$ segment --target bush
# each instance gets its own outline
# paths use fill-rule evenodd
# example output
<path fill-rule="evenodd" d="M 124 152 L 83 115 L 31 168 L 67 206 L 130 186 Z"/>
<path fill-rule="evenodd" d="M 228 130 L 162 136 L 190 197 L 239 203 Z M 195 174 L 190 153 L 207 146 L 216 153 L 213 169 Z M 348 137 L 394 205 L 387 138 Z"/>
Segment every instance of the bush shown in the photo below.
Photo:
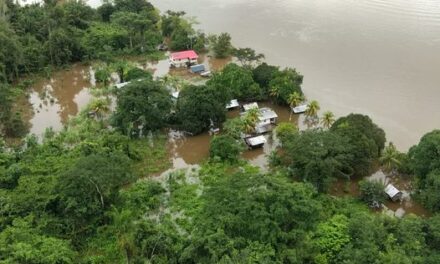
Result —
<path fill-rule="evenodd" d="M 129 70 L 128 71 L 125 77 L 125 81 L 128 81 L 142 79 L 152 79 L 152 74 L 149 72 L 142 69 L 140 69 L 136 67 L 133 68 Z"/>
<path fill-rule="evenodd" d="M 241 151 L 243 149 L 241 144 L 236 141 L 233 137 L 225 135 L 219 135 L 221 136 L 216 136 L 211 140 L 210 147 L 210 157 L 214 159 L 218 158 L 222 161 L 226 161 L 232 163 L 237 162 Z"/>
<path fill-rule="evenodd" d="M 359 184 L 361 195 L 360 197 L 362 201 L 364 201 L 369 207 L 376 208 L 380 208 L 382 203 L 385 201 L 386 195 L 385 197 L 384 186 L 382 182 L 376 181 L 362 180 Z"/>

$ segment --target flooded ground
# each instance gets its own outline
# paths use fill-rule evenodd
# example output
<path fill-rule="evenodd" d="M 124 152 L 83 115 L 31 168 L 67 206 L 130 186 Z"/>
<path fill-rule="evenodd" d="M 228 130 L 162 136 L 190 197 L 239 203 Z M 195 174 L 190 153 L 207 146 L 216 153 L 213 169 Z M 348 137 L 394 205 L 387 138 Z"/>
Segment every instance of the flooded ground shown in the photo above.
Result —
<path fill-rule="evenodd" d="M 413 189 L 412 187 L 411 180 L 407 177 L 399 175 L 392 175 L 388 173 L 384 173 L 382 170 L 378 169 L 379 170 L 364 178 L 368 180 L 380 181 L 385 186 L 390 183 L 403 193 L 403 196 L 401 201 L 394 202 L 389 199 L 386 200 L 381 211 L 393 216 L 400 217 L 409 214 L 413 214 L 427 217 L 432 215 L 418 203 L 412 200 L 410 196 Z M 348 182 L 345 180 L 338 180 L 333 186 L 330 191 L 330 194 L 341 197 L 345 196 L 358 197 L 360 194 L 359 183 L 363 178 L 355 178 Z"/>
<path fill-rule="evenodd" d="M 322 109 L 332 111 L 338 116 L 356 112 L 370 115 L 386 132 L 387 138 L 395 143 L 400 150 L 405 151 L 412 145 L 417 143 L 422 135 L 440 126 L 440 105 L 438 101 L 440 97 L 440 73 L 440 0 L 358 0 L 354 1 L 342 0 L 280 0 L 276 1 L 254 0 L 207 0 L 202 2 L 198 0 L 152 0 L 151 2 L 161 10 L 183 10 L 190 16 L 196 16 L 200 23 L 199 27 L 207 33 L 227 32 L 231 34 L 234 45 L 241 47 L 250 47 L 265 54 L 267 62 L 281 66 L 296 67 L 305 77 L 303 87 L 307 96 L 320 102 Z M 92 4 L 99 4 L 99 0 L 90 0 Z"/>
<path fill-rule="evenodd" d="M 53 73 L 50 79 L 40 79 L 31 85 L 31 91 L 29 95 L 29 101 L 32 106 L 33 113 L 30 117 L 29 123 L 31 127 L 30 132 L 40 136 L 48 127 L 52 127 L 55 131 L 59 131 L 67 121 L 69 117 L 77 114 L 82 108 L 86 106 L 92 97 L 89 88 L 94 85 L 94 73 L 90 65 L 75 64 L 65 70 L 61 70 Z"/>
<path fill-rule="evenodd" d="M 184 168 L 188 166 L 201 163 L 201 162 L 209 157 L 209 146 L 212 136 L 207 132 L 196 136 L 186 137 L 179 132 L 171 131 L 169 138 L 170 151 L 173 161 L 174 168 Z M 251 150 L 247 150 L 241 155 L 253 165 L 260 167 L 263 171 L 267 170 L 268 155 L 277 147 L 278 142 L 273 133 L 268 133 L 264 135 L 267 141 L 263 148 Z M 259 107 L 268 107 L 274 110 L 278 116 L 278 122 L 291 122 L 298 126 L 298 115 L 290 115 L 288 107 L 276 105 L 270 102 L 259 103 Z M 228 118 L 233 118 L 239 116 L 239 110 L 233 110 L 228 113 Z"/>
<path fill-rule="evenodd" d="M 38 135 L 42 135 L 47 128 L 51 127 L 56 131 L 61 130 L 71 116 L 75 115 L 90 102 L 93 97 L 90 92 L 90 88 L 95 86 L 94 73 L 92 66 L 78 63 L 71 66 L 67 69 L 57 71 L 52 74 L 50 79 L 40 78 L 33 83 L 29 95 L 29 101 L 32 113 L 26 116 L 30 125 L 30 133 Z M 186 68 L 174 69 L 170 69 L 168 59 L 151 62 L 146 62 L 145 58 L 137 57 L 130 59 L 133 63 L 146 70 L 151 70 L 156 78 L 165 76 L 167 74 L 181 77 L 185 79 L 191 79 L 198 78 L 202 83 L 205 79 L 195 74 L 191 74 Z M 232 59 L 215 59 L 206 55 L 202 54 L 199 59 L 199 63 L 204 64 L 207 70 L 220 70 Z"/>

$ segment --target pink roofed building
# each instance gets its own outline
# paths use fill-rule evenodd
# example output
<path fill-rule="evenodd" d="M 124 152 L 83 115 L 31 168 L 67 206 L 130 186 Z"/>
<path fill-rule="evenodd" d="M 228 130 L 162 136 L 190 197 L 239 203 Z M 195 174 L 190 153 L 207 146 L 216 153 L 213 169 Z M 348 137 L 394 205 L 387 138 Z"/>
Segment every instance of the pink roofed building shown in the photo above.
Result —
<path fill-rule="evenodd" d="M 171 66 L 178 67 L 184 67 L 188 65 L 188 62 L 190 65 L 198 63 L 197 62 L 198 56 L 196 52 L 193 50 L 188 50 L 184 51 L 176 52 L 170 54 L 169 58 L 169 62 Z"/>

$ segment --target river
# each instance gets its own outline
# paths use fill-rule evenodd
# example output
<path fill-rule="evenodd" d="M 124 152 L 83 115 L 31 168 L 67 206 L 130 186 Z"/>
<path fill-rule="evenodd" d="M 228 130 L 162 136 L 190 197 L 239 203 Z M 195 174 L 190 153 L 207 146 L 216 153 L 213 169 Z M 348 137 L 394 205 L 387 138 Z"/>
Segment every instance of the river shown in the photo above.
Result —
<path fill-rule="evenodd" d="M 285 67 L 295 67 L 305 76 L 303 88 L 308 98 L 319 100 L 322 110 L 332 110 L 338 117 L 353 112 L 367 114 L 386 131 L 388 139 L 393 142 L 403 151 L 416 144 L 423 134 L 440 126 L 440 88 L 440 76 L 437 72 L 440 68 L 440 2 L 432 0 L 283 0 L 270 1 L 256 0 L 178 0 L 152 0 L 153 4 L 163 11 L 169 9 L 186 11 L 189 16 L 195 16 L 200 22 L 199 28 L 208 33 L 229 32 L 233 38 L 233 44 L 239 47 L 250 47 L 265 54 L 267 62 Z M 42 80 L 35 83 L 29 98 L 34 110 L 31 133 L 41 134 L 48 125 L 59 131 L 70 115 L 75 115 L 91 98 L 89 87 L 93 86 L 93 72 L 90 66 L 78 64 L 69 69 L 55 73 L 50 80 Z M 189 138 L 181 137 L 178 133 L 170 132 L 170 155 L 174 169 L 196 166 L 207 157 L 210 135 L 204 134 Z M 370 177 L 388 180 L 405 192 L 405 200 L 401 203 L 385 203 L 392 213 L 399 216 L 411 212 L 420 215 L 428 215 L 422 208 L 410 200 L 408 194 L 411 188 L 406 181 L 390 178 L 378 172 Z M 263 149 L 245 152 L 242 156 L 253 164 L 266 170 L 267 156 L 274 148 L 277 140 L 268 134 L 268 142 Z M 155 64 L 145 64 L 143 68 L 155 69 L 155 77 L 168 73 L 168 65 L 165 60 Z M 288 120 L 288 111 L 273 105 L 268 105 L 276 110 L 282 121 Z M 357 181 L 352 181 L 347 195 L 357 195 Z M 220 68 L 225 62 L 212 65 L 204 61 L 213 68 Z M 95 6 L 99 5 L 99 0 L 91 0 L 90 5 Z"/>
<path fill-rule="evenodd" d="M 196 17 L 200 23 L 198 27 L 208 33 L 229 32 L 232 36 L 234 45 L 241 47 L 250 47 L 265 54 L 267 62 L 286 67 L 295 67 L 305 76 L 303 88 L 308 98 L 319 100 L 322 110 L 332 110 L 338 117 L 354 112 L 367 114 L 386 131 L 388 140 L 392 141 L 402 152 L 417 143 L 423 134 L 440 127 L 440 76 L 438 72 L 440 68 L 440 1 L 436 0 L 279 0 L 272 1 L 260 0 L 150 0 L 153 4 L 163 11 L 170 9 L 186 11 L 188 15 Z M 89 5 L 96 7 L 100 4 L 101 0 L 88 0 Z M 28 4 L 39 0 L 28 0 Z"/>
<path fill-rule="evenodd" d="M 151 0 L 153 4 L 163 11 L 169 9 L 186 11 L 189 16 L 195 16 L 200 23 L 199 27 L 209 33 L 229 32 L 233 39 L 233 44 L 239 47 L 250 47 L 265 54 L 267 62 L 277 65 L 295 67 L 305 76 L 303 87 L 308 98 L 319 100 L 322 110 L 332 110 L 338 117 L 353 112 L 367 114 L 386 131 L 388 139 L 396 144 L 400 150 L 405 151 L 411 146 L 417 143 L 422 135 L 436 128 L 440 128 L 440 58 L 440 1 L 436 0 L 279 0 L 272 1 L 260 0 Z"/>

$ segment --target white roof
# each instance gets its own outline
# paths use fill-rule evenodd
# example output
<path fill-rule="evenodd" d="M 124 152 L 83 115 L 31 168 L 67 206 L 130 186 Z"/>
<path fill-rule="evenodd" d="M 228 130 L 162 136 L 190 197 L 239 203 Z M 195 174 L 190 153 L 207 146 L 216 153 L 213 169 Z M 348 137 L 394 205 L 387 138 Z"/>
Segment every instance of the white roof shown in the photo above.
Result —
<path fill-rule="evenodd" d="M 396 187 L 391 184 L 389 184 L 385 187 L 385 191 L 387 195 L 391 198 L 395 197 L 396 195 L 400 193 L 400 192 Z"/>
<path fill-rule="evenodd" d="M 174 92 L 173 91 L 172 96 L 177 99 L 179 96 L 180 92 L 178 91 Z"/>
<path fill-rule="evenodd" d="M 228 109 L 232 108 L 239 107 L 239 104 L 237 99 L 234 99 L 230 101 L 230 103 L 225 107 Z"/>
<path fill-rule="evenodd" d="M 255 146 L 266 143 L 266 139 L 265 137 L 260 135 L 261 136 L 251 137 L 253 138 L 248 138 L 246 139 L 249 145 L 250 144 L 251 146 Z"/>
<path fill-rule="evenodd" d="M 302 113 L 306 111 L 308 106 L 307 104 L 303 104 L 293 108 L 292 109 L 294 113 Z"/>
<path fill-rule="evenodd" d="M 261 114 L 259 118 L 262 121 L 266 120 L 271 119 L 277 118 L 279 116 L 276 113 L 276 112 L 269 108 L 265 107 L 259 109 Z"/>
<path fill-rule="evenodd" d="M 254 103 L 251 103 L 243 105 L 244 112 L 245 111 L 247 111 L 251 109 L 258 108 L 259 108 L 258 103 L 256 102 L 252 102 Z"/>
<path fill-rule="evenodd" d="M 129 84 L 131 82 L 125 82 L 121 83 L 115 84 L 116 88 L 118 88 L 118 89 L 123 87 Z"/>

